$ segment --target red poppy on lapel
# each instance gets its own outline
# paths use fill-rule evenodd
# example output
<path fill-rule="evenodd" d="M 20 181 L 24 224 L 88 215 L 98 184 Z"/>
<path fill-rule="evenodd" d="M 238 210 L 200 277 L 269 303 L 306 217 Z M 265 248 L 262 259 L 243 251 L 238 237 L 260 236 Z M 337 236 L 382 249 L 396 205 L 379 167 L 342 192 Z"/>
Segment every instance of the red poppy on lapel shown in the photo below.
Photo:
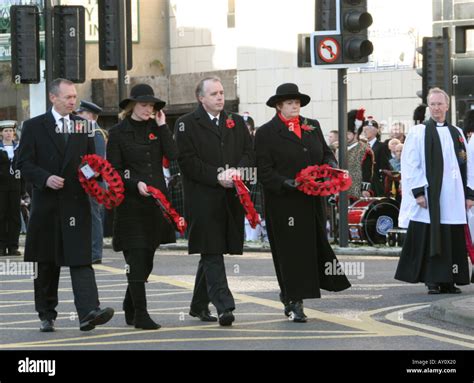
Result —
<path fill-rule="evenodd" d="M 234 119 L 233 121 L 232 115 L 229 115 L 229 116 L 226 121 L 226 127 L 229 129 L 233 129 L 235 126 L 236 125 Z"/>
<path fill-rule="evenodd" d="M 150 133 L 149 136 L 149 140 L 152 141 L 157 140 L 157 136 L 153 133 Z"/>
<path fill-rule="evenodd" d="M 303 122 L 302 126 L 301 124 L 301 129 L 305 131 L 311 132 L 315 130 L 316 128 L 313 126 L 308 124 L 308 122 L 306 118 Z"/>

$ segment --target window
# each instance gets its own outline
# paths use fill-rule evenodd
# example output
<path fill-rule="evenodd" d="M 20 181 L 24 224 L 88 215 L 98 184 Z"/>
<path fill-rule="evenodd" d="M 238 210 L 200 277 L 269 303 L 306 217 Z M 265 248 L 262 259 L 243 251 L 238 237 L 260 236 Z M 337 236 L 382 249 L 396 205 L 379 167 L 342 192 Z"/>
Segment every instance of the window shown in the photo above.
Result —
<path fill-rule="evenodd" d="M 474 52 L 474 29 L 467 29 L 466 32 L 466 51 L 469 52 Z"/>

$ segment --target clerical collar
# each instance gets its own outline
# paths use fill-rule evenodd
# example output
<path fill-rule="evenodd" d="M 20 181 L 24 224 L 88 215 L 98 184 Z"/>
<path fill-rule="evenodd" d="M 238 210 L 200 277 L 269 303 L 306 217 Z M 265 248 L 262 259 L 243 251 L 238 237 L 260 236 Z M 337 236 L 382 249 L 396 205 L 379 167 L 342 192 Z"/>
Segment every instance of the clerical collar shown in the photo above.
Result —
<path fill-rule="evenodd" d="M 441 122 L 436 122 L 437 127 L 440 127 L 447 126 L 447 123 L 446 122 L 440 123 Z"/>

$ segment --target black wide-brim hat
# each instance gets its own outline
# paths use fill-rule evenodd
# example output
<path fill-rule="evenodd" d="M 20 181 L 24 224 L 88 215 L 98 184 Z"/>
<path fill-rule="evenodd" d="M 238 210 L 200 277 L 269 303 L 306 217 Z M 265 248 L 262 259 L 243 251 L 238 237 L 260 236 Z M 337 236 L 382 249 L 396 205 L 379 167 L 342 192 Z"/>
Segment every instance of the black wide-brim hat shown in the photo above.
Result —
<path fill-rule="evenodd" d="M 267 106 L 275 108 L 276 104 L 282 101 L 288 100 L 299 99 L 301 103 L 301 108 L 309 104 L 311 100 L 310 96 L 300 93 L 297 85 L 292 83 L 286 83 L 279 86 L 278 87 L 274 96 L 270 97 L 266 104 Z"/>
<path fill-rule="evenodd" d="M 155 96 L 153 88 L 147 84 L 139 84 L 134 86 L 131 90 L 129 98 L 123 100 L 119 103 L 119 107 L 124 110 L 131 101 L 135 102 L 144 103 L 154 103 L 157 111 L 161 110 L 166 104 L 166 102 L 156 97 Z"/>

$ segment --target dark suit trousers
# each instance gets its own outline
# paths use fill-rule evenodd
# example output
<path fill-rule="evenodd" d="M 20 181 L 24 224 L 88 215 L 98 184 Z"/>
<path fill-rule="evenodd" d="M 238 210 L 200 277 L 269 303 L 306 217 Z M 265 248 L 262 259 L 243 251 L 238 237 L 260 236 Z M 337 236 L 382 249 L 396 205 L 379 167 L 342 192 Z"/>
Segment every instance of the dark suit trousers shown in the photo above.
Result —
<path fill-rule="evenodd" d="M 35 300 L 35 307 L 39 315 L 40 320 L 52 319 L 55 320 L 57 316 L 57 312 L 55 309 L 58 304 L 58 288 L 60 273 L 60 268 L 56 264 L 46 263 L 38 263 L 38 277 L 34 280 Z M 80 322 L 88 313 L 100 307 L 98 292 L 93 268 L 90 266 L 80 266 L 70 267 L 70 272 L 74 297 L 74 301 Z"/>
<path fill-rule="evenodd" d="M 235 303 L 232 294 L 228 286 L 223 255 L 207 254 L 202 254 L 198 267 L 195 282 L 193 297 L 191 304 L 191 310 L 198 312 L 207 308 L 210 301 L 215 306 L 219 315 L 227 310 L 235 310 Z"/>
<path fill-rule="evenodd" d="M 19 248 L 19 237 L 21 228 L 20 209 L 20 190 L 12 190 L 10 191 L 0 191 L 0 248 Z"/>

